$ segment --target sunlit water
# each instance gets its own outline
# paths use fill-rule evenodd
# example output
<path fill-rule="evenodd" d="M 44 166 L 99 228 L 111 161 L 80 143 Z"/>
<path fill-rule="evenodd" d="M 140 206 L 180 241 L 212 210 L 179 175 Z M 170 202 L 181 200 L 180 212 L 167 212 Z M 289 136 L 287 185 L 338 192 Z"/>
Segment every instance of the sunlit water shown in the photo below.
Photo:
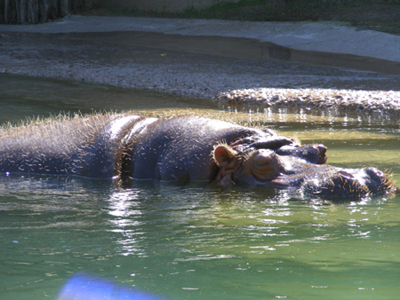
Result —
<path fill-rule="evenodd" d="M 111 181 L 67 177 L 13 176 L 0 175 L 0 299 L 56 299 L 61 288 L 71 276 L 81 272 L 101 277 L 130 288 L 138 289 L 171 299 L 398 299 L 400 294 L 400 197 L 368 199 L 364 201 L 333 204 L 297 197 L 284 191 L 239 188 L 229 189 L 198 183 L 187 186 L 151 181 L 136 181 L 126 188 L 115 187 Z M 328 164 L 353 167 L 372 166 L 391 171 L 395 181 L 400 182 L 399 152 L 400 136 L 396 120 L 388 121 L 356 116 L 338 117 L 264 112 L 260 114 L 220 112 L 212 103 L 202 104 L 197 101 L 88 85 L 14 77 L 0 77 L 1 100 L 0 120 L 14 122 L 33 115 L 57 114 L 61 111 L 120 110 L 138 108 L 148 113 L 159 107 L 163 112 L 178 109 L 191 113 L 197 107 L 196 112 L 240 122 L 272 126 L 284 135 L 297 137 L 305 143 L 322 143 L 328 146 Z"/>

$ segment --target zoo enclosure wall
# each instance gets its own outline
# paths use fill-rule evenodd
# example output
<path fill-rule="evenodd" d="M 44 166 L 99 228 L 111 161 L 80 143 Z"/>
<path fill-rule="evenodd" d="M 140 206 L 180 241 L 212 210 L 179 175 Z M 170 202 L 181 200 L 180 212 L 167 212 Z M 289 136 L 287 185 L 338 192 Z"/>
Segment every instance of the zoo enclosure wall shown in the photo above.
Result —
<path fill-rule="evenodd" d="M 240 0 L 149 0 L 61 0 L 0 0 L 0 24 L 32 24 L 41 23 L 63 17 L 72 12 L 86 9 L 90 9 L 94 7 L 118 9 L 135 9 L 147 11 L 159 11 L 180 12 L 192 8 L 199 9 L 209 7 L 222 2 L 237 2 Z"/>

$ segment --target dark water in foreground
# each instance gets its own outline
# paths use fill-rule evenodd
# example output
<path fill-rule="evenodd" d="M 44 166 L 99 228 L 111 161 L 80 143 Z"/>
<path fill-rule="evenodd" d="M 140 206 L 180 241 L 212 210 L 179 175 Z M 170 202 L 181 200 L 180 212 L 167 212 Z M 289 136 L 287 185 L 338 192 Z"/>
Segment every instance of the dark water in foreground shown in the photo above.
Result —
<path fill-rule="evenodd" d="M 283 191 L 252 189 L 229 189 L 201 184 L 182 186 L 171 183 L 139 181 L 124 189 L 116 187 L 109 181 L 64 177 L 10 176 L 0 175 L 0 299 L 56 299 L 59 291 L 69 278 L 79 272 L 89 273 L 134 288 L 172 299 L 398 299 L 400 294 L 400 197 L 390 199 L 378 198 L 332 205 L 311 199 L 305 199 Z M 395 120 L 382 122 L 368 117 L 352 116 L 343 117 L 278 114 L 231 114 L 219 111 L 211 104 L 198 104 L 195 100 L 175 99 L 153 94 L 132 95 L 132 91 L 115 90 L 107 88 L 22 78 L 14 78 L 7 81 L 8 95 L 4 85 L 0 87 L 2 93 L 0 117 L 1 122 L 20 120 L 26 116 L 82 109 L 79 101 L 87 99 L 88 109 L 126 109 L 144 105 L 140 109 L 151 110 L 152 106 L 164 105 L 164 110 L 184 109 L 196 106 L 204 112 L 240 121 L 275 126 L 283 135 L 296 136 L 305 143 L 318 142 L 328 146 L 328 164 L 357 167 L 370 166 L 391 170 L 396 181 L 400 184 L 400 134 Z M 58 94 L 60 103 L 51 108 L 53 94 Z M 28 87 L 18 92 L 12 82 Z M 115 101 L 105 104 L 104 94 Z M 39 87 L 46 84 L 46 97 Z M 70 104 L 67 94 L 74 95 Z"/>

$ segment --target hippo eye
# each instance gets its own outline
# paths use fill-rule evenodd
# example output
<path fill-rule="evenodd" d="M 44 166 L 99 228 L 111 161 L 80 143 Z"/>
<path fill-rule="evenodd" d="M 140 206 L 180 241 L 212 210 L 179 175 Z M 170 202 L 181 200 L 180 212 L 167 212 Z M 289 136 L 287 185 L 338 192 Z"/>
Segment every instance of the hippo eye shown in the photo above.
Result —
<path fill-rule="evenodd" d="M 262 149 L 257 151 L 255 156 L 254 157 L 254 162 L 253 166 L 257 168 L 259 168 L 271 166 L 278 163 L 277 157 L 273 151 L 269 150 Z"/>
<path fill-rule="evenodd" d="M 259 157 L 256 162 L 257 166 L 264 167 L 262 166 L 272 165 L 272 162 L 270 157 L 266 157 L 262 156 L 263 157 Z"/>
<path fill-rule="evenodd" d="M 251 166 L 251 172 L 256 179 L 261 182 L 270 181 L 274 179 L 279 175 L 280 171 L 280 166 L 278 158 L 274 155 L 273 151 L 260 151 L 256 157 L 255 157 L 253 162 Z"/>

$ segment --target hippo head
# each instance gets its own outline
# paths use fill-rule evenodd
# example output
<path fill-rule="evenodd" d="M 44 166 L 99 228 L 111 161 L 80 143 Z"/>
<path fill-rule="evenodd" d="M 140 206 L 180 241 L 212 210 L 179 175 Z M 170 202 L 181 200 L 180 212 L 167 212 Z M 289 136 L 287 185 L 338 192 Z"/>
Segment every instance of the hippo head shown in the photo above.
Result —
<path fill-rule="evenodd" d="M 395 193 L 397 189 L 387 174 L 377 169 L 372 167 L 357 169 L 346 169 L 336 168 L 329 166 L 325 166 L 329 168 L 328 173 L 324 170 L 307 177 L 302 186 L 302 190 L 307 194 L 325 198 L 326 197 L 346 197 L 355 195 L 356 196 L 369 196 L 391 194 Z M 318 176 L 317 180 L 314 179 Z"/>
<path fill-rule="evenodd" d="M 227 145 L 219 145 L 214 149 L 213 156 L 215 161 L 219 168 L 216 180 L 224 184 L 249 185 L 260 185 L 278 188 L 297 188 L 302 192 L 308 195 L 326 198 L 333 197 L 365 196 L 372 195 L 385 194 L 396 191 L 396 188 L 385 173 L 374 168 L 354 169 L 344 169 L 322 164 L 318 164 L 310 162 L 306 158 L 299 156 L 295 149 L 283 149 L 280 155 L 279 149 L 276 151 L 269 149 L 255 149 L 244 152 L 239 152 Z M 323 152 L 322 158 L 318 159 L 322 162 L 326 161 L 325 152 L 326 148 L 321 145 L 315 145 L 305 149 L 316 149 Z"/>
<path fill-rule="evenodd" d="M 263 149 L 267 149 L 274 150 L 278 154 L 284 156 L 293 156 L 301 158 L 311 163 L 319 164 L 323 164 L 327 161 L 326 152 L 326 148 L 323 144 L 301 146 L 292 139 L 274 134 L 268 136 L 260 135 L 254 135 L 239 139 L 234 142 L 229 146 L 237 152 L 247 153 L 251 150 Z"/>

